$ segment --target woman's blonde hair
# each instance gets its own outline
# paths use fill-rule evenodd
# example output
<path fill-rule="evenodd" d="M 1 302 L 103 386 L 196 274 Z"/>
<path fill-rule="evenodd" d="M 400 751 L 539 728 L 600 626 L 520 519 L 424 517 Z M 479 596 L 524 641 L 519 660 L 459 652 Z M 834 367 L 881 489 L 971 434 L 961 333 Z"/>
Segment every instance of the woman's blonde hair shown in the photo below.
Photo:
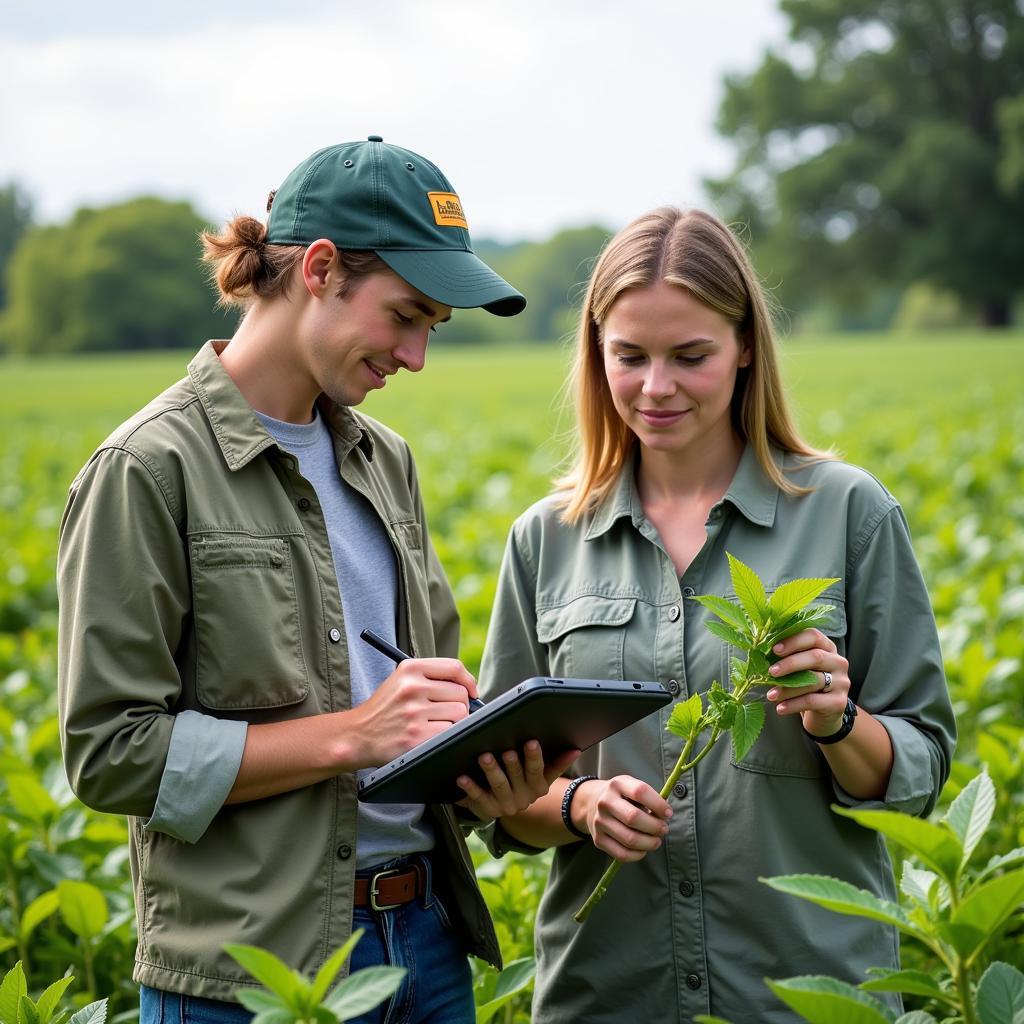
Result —
<path fill-rule="evenodd" d="M 218 292 L 218 304 L 225 307 L 236 306 L 246 309 L 258 298 L 271 298 L 285 292 L 293 270 L 301 261 L 308 246 L 273 244 L 266 243 L 267 227 L 260 221 L 250 216 L 240 215 L 228 222 L 220 233 L 202 231 L 200 238 L 209 275 Z M 338 255 L 344 269 L 344 278 L 338 291 L 338 297 L 343 297 L 363 278 L 375 273 L 388 272 L 390 268 L 373 251 L 339 250 Z M 267 213 L 271 209 L 274 195 L 271 191 L 267 204 Z"/>
<path fill-rule="evenodd" d="M 771 447 L 817 459 L 831 458 L 831 454 L 812 448 L 800 437 L 787 405 L 781 380 L 769 302 L 755 274 L 743 245 L 724 224 L 706 212 L 663 207 L 642 216 L 614 236 L 599 256 L 589 282 L 580 319 L 570 384 L 574 392 L 577 420 L 577 444 L 572 469 L 554 483 L 562 493 L 562 519 L 570 525 L 599 506 L 613 488 L 637 440 L 614 408 L 604 369 L 600 329 L 614 302 L 628 289 L 646 287 L 662 281 L 688 290 L 697 299 L 733 323 L 737 339 L 752 353 L 749 367 L 739 369 L 732 404 L 732 422 L 739 436 L 752 446 L 766 475 L 782 490 L 794 495 L 808 491 L 785 477 L 772 458 Z"/>

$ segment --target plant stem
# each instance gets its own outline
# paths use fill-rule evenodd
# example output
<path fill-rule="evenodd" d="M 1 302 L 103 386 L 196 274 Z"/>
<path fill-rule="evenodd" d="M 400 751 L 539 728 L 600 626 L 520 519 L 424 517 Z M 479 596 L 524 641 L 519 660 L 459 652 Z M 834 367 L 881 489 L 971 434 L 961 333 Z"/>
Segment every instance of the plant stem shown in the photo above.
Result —
<path fill-rule="evenodd" d="M 964 1024 L 978 1024 L 978 1019 L 975 1010 L 972 996 L 970 980 L 970 973 L 964 961 L 958 955 L 954 974 L 958 993 L 960 997 L 960 1007 Z"/>
<path fill-rule="evenodd" d="M 691 762 L 687 760 L 698 735 L 697 730 L 688 738 L 676 763 L 666 780 L 659 794 L 663 799 L 667 797 L 683 772 L 690 769 L 702 760 L 718 740 L 722 730 L 716 727 L 712 731 L 711 735 L 707 743 Z M 593 908 L 599 903 L 624 862 L 612 860 L 584 904 L 573 916 L 576 922 L 581 923 L 586 920 Z"/>

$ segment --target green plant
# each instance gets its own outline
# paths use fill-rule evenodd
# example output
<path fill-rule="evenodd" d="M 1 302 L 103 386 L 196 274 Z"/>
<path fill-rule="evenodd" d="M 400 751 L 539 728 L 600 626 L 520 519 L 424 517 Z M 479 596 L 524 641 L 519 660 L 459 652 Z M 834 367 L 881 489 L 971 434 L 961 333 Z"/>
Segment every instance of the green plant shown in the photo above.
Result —
<path fill-rule="evenodd" d="M 833 608 L 827 605 L 807 606 L 837 579 L 798 579 L 782 585 L 770 597 L 754 571 L 727 552 L 732 582 L 739 604 L 711 594 L 693 597 L 721 620 L 706 622 L 707 629 L 734 647 L 747 652 L 747 659 L 731 658 L 731 690 L 713 680 L 705 704 L 701 692 L 675 705 L 666 727 L 685 741 L 681 753 L 659 794 L 666 799 L 682 773 L 699 763 L 726 732 L 730 733 L 737 762 L 747 754 L 763 728 L 765 719 L 764 694 L 750 692 L 767 686 L 802 687 L 817 684 L 816 674 L 805 670 L 777 678 L 769 676 L 769 666 L 779 659 L 771 650 L 781 640 L 821 623 Z M 622 864 L 616 861 L 611 863 L 574 919 L 581 923 L 601 900 Z M 710 736 L 696 755 L 692 753 L 700 734 L 710 729 Z"/>
<path fill-rule="evenodd" d="M 976 872 L 968 870 L 972 855 L 990 824 L 996 806 L 995 787 L 986 772 L 968 782 L 940 822 L 928 822 L 896 811 L 832 809 L 878 832 L 911 852 L 924 867 L 904 861 L 900 886 L 904 904 L 892 903 L 837 879 L 812 874 L 761 879 L 771 887 L 843 914 L 865 917 L 891 924 L 912 942 L 926 947 L 942 966 L 936 975 L 915 970 L 876 969 L 858 988 L 830 977 L 807 976 L 767 982 L 776 995 L 805 1019 L 815 1024 L 841 1020 L 856 1024 L 893 1024 L 898 1016 L 867 992 L 900 992 L 924 998 L 946 1024 L 1022 1024 L 1024 1020 L 1024 973 L 1003 961 L 988 962 L 986 954 L 1024 902 L 1024 847 L 994 856 Z M 898 1017 L 898 1024 L 935 1024 L 937 1018 L 923 1009 Z"/>
<path fill-rule="evenodd" d="M 385 966 L 368 967 L 354 972 L 332 989 L 331 985 L 363 934 L 359 928 L 321 967 L 312 982 L 291 969 L 275 955 L 258 947 L 239 944 L 225 944 L 224 949 L 250 974 L 263 984 L 264 989 L 240 988 L 235 991 L 239 1002 L 255 1014 L 252 1024 L 333 1024 L 354 1018 L 377 1006 L 397 990 L 406 972 L 404 968 Z"/>
<path fill-rule="evenodd" d="M 107 1014 L 107 999 L 102 999 L 88 1004 L 72 1014 L 71 1009 L 59 1007 L 60 1002 L 67 988 L 74 980 L 73 976 L 66 976 L 48 986 L 35 1001 L 28 994 L 27 982 L 22 963 L 18 961 L 12 969 L 7 972 L 0 984 L 0 1024 L 104 1024 Z"/>

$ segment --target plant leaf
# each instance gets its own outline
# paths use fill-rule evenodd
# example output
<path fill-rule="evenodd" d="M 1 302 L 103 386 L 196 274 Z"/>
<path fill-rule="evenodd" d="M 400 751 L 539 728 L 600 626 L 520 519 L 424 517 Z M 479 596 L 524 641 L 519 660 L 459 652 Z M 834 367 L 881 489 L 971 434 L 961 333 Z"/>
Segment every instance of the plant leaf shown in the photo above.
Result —
<path fill-rule="evenodd" d="M 993 856 L 985 866 L 975 877 L 975 883 L 996 872 L 1006 868 L 1024 865 L 1024 846 L 1010 851 L 1006 854 Z"/>
<path fill-rule="evenodd" d="M 1024 1017 L 1024 974 L 1013 966 L 996 960 L 987 968 L 979 981 L 976 997 L 977 1008 L 980 1024 L 1019 1024 Z"/>
<path fill-rule="evenodd" d="M 20 1024 L 40 1024 L 40 1019 L 36 1005 L 27 994 L 20 996 L 18 1009 Z"/>
<path fill-rule="evenodd" d="M 105 1024 L 107 1016 L 108 1001 L 106 997 L 99 1000 L 91 1002 L 76 1012 L 66 1024 Z"/>
<path fill-rule="evenodd" d="M 323 964 L 315 976 L 310 994 L 311 1005 L 315 1007 L 321 1003 L 340 969 L 364 934 L 365 929 L 358 929 L 353 932 L 345 943 Z"/>
<path fill-rule="evenodd" d="M 49 985 L 40 996 L 36 1004 L 41 1024 L 49 1024 L 56 1008 L 65 991 L 74 980 L 73 976 L 67 976 Z"/>
<path fill-rule="evenodd" d="M 767 677 L 770 664 L 767 656 L 759 650 L 754 649 L 749 652 L 747 663 L 748 665 L 748 675 L 752 677 Z"/>
<path fill-rule="evenodd" d="M 832 808 L 835 813 L 852 819 L 865 827 L 877 831 L 916 854 L 922 861 L 950 882 L 956 877 L 962 854 L 962 848 L 958 839 L 948 828 L 895 811 L 849 809 L 834 804 Z"/>
<path fill-rule="evenodd" d="M 919 869 L 912 866 L 909 861 L 904 861 L 902 874 L 900 882 L 900 889 L 904 895 L 925 907 L 931 906 L 935 888 L 940 883 L 939 876 L 932 872 Z"/>
<path fill-rule="evenodd" d="M 885 970 L 876 968 L 871 971 L 877 975 L 860 984 L 861 990 L 875 992 L 900 992 L 923 996 L 941 1001 L 954 1006 L 957 1002 L 949 993 L 943 990 L 935 979 L 924 972 L 915 970 Z"/>
<path fill-rule="evenodd" d="M 699 595 L 692 598 L 721 619 L 734 627 L 742 633 L 749 633 L 749 623 L 741 606 L 735 603 L 714 595 Z"/>
<path fill-rule="evenodd" d="M 509 963 L 499 975 L 492 998 L 485 1003 L 476 1007 L 476 1024 L 486 1024 L 496 1012 L 516 995 L 527 988 L 534 979 L 536 967 L 535 960 L 532 956 L 519 959 Z"/>
<path fill-rule="evenodd" d="M 893 1016 L 882 1003 L 849 984 L 830 977 L 806 976 L 776 981 L 764 980 L 777 997 L 812 1024 L 892 1024 Z"/>
<path fill-rule="evenodd" d="M 947 928 L 952 943 L 965 959 L 972 956 L 1020 906 L 1024 899 L 1024 870 L 1018 870 L 987 881 L 971 890 L 953 913 Z"/>
<path fill-rule="evenodd" d="M 798 579 L 779 586 L 769 600 L 769 606 L 775 618 L 781 620 L 803 609 L 832 584 L 839 582 L 839 578 L 822 579 Z"/>
<path fill-rule="evenodd" d="M 813 687 L 821 688 L 822 681 L 817 673 L 809 670 L 802 670 L 786 675 L 773 678 L 771 682 L 784 688 Z"/>
<path fill-rule="evenodd" d="M 963 845 L 961 868 L 965 865 L 990 824 L 995 808 L 996 798 L 994 785 L 988 775 L 983 772 L 968 783 L 952 803 L 943 819 L 958 837 Z"/>
<path fill-rule="evenodd" d="M 759 736 L 763 728 L 765 720 L 765 705 L 759 701 L 738 704 L 731 732 L 735 760 L 739 762 L 745 757 Z"/>
<path fill-rule="evenodd" d="M 236 998 L 245 1008 L 256 1014 L 266 1011 L 277 1010 L 283 1010 L 290 1013 L 285 1003 L 280 996 L 261 988 L 238 987 L 235 991 Z"/>
<path fill-rule="evenodd" d="M 703 710 L 701 697 L 699 693 L 694 693 L 685 701 L 675 704 L 665 727 L 670 731 L 684 739 L 688 739 L 697 729 Z"/>
<path fill-rule="evenodd" d="M 57 886 L 60 913 L 64 921 L 76 936 L 86 941 L 100 935 L 109 917 L 106 901 L 102 892 L 90 883 L 63 879 Z"/>
<path fill-rule="evenodd" d="M 388 966 L 373 966 L 358 970 L 342 981 L 333 991 L 324 1003 L 325 1007 L 344 1021 L 358 1016 L 377 1006 L 398 990 L 406 974 L 406 969 Z"/>
<path fill-rule="evenodd" d="M 818 905 L 837 912 L 853 916 L 865 917 L 892 925 L 909 934 L 918 934 L 917 929 L 913 926 L 900 906 L 841 880 L 821 875 L 799 874 L 758 879 L 775 890 L 805 899 Z"/>
<path fill-rule="evenodd" d="M 45 824 L 48 819 L 52 819 L 59 811 L 59 807 L 47 789 L 32 775 L 18 772 L 4 776 L 9 798 L 17 811 L 27 819 L 37 824 Z"/>
<path fill-rule="evenodd" d="M 769 614 L 767 598 L 763 585 L 755 572 L 739 560 L 727 552 L 727 556 L 733 588 L 747 615 L 757 627 L 765 622 Z"/>
<path fill-rule="evenodd" d="M 750 643 L 750 639 L 742 635 L 735 629 L 726 623 L 714 620 L 710 620 L 705 623 L 706 629 L 733 646 L 742 649 L 747 649 Z"/>
<path fill-rule="evenodd" d="M 306 983 L 275 955 L 261 948 L 242 944 L 224 944 L 224 950 L 265 987 L 278 995 L 290 1006 L 294 1007 L 301 995 Z"/>
<path fill-rule="evenodd" d="M 22 939 L 27 939 L 35 928 L 44 920 L 56 912 L 59 906 L 59 898 L 56 890 L 48 890 L 37 897 L 26 907 L 22 915 L 19 929 Z"/>
<path fill-rule="evenodd" d="M 732 1024 L 732 1022 L 720 1017 L 711 1015 L 699 1014 L 692 1018 L 695 1024 Z"/>
<path fill-rule="evenodd" d="M 17 1024 L 18 1018 L 18 1006 L 21 997 L 27 994 L 27 984 L 22 963 L 20 959 L 6 974 L 0 986 L 0 1021 L 4 1024 Z"/>
<path fill-rule="evenodd" d="M 931 1014 L 921 1010 L 915 1010 L 902 1015 L 898 1018 L 895 1024 L 937 1024 L 936 1018 Z"/>

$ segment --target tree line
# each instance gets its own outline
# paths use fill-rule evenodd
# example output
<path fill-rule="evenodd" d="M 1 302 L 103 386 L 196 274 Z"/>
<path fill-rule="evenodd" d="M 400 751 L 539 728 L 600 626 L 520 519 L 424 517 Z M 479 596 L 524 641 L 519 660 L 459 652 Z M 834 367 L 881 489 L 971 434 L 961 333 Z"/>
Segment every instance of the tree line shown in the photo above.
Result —
<path fill-rule="evenodd" d="M 728 76 L 716 126 L 738 154 L 731 174 L 704 181 L 714 209 L 747 238 L 760 271 L 792 325 L 833 329 L 940 326 L 976 322 L 1005 327 L 1024 311 L 1024 0 L 779 0 L 790 29 L 787 43 L 768 52 L 753 73 Z M 13 182 L 0 190 L 0 350 L 26 354 L 196 345 L 206 337 L 230 335 L 236 316 L 219 310 L 198 261 L 197 234 L 208 224 L 188 203 L 145 197 L 100 209 L 80 209 L 63 225 L 33 225 L 31 199 Z M 477 239 L 479 253 L 529 297 L 526 313 L 507 322 L 470 309 L 439 331 L 438 340 L 453 343 L 526 339 L 550 341 L 571 331 L 589 269 L 612 229 L 593 225 L 560 231 L 545 241 L 506 245 Z"/>

